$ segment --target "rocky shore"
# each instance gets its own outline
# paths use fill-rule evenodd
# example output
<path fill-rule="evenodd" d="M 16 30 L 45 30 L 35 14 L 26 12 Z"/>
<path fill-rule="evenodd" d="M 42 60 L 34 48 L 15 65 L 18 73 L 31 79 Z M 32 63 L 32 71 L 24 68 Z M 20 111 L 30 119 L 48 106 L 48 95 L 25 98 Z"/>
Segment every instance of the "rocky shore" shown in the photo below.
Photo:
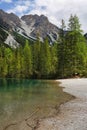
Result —
<path fill-rule="evenodd" d="M 59 114 L 54 117 L 40 120 L 39 125 L 37 129 L 38 130 L 87 130 L 87 79 L 85 78 L 81 78 L 83 79 L 71 79 L 57 80 L 61 82 L 61 86 L 64 87 L 63 91 L 68 93 L 71 94 L 77 98 L 75 99 L 61 105 L 60 107 L 60 111 Z"/>

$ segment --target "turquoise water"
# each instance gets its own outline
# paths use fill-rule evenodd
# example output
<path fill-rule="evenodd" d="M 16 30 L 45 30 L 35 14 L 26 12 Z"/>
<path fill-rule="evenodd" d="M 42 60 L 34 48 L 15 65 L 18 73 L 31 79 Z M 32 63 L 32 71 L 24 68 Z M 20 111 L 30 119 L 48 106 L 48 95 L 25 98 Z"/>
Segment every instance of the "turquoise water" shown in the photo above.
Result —
<path fill-rule="evenodd" d="M 65 93 L 63 93 L 62 88 L 58 87 L 58 83 L 57 83 L 54 81 L 36 80 L 26 80 L 8 79 L 0 79 L 0 130 L 6 126 L 6 125 L 11 123 L 15 121 L 18 121 L 23 120 L 27 118 L 35 111 L 39 108 L 39 111 L 32 116 L 31 122 L 33 122 L 34 119 L 43 118 L 49 116 L 53 116 L 51 115 L 55 113 L 55 110 L 56 106 L 60 106 L 58 105 L 68 100 L 72 97 L 71 96 Z"/>

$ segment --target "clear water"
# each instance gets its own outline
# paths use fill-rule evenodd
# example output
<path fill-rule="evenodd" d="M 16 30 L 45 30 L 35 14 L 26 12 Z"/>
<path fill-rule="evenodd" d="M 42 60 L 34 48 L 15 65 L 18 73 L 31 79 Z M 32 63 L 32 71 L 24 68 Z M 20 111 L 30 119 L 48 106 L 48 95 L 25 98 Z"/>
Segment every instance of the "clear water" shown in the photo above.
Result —
<path fill-rule="evenodd" d="M 0 79 L 0 130 L 3 130 L 4 127 L 9 124 L 16 121 L 24 120 L 30 116 L 31 116 L 32 113 L 34 113 L 30 120 L 31 125 L 35 119 L 42 118 L 49 116 L 51 116 L 56 113 L 55 109 L 58 106 L 62 103 L 72 98 L 73 97 L 63 92 L 62 90 L 63 89 L 58 86 L 58 81 L 57 83 L 54 81 L 36 80 L 26 80 L 8 79 Z M 35 112 L 36 110 L 37 112 Z M 38 108 L 38 111 L 37 110 Z"/>

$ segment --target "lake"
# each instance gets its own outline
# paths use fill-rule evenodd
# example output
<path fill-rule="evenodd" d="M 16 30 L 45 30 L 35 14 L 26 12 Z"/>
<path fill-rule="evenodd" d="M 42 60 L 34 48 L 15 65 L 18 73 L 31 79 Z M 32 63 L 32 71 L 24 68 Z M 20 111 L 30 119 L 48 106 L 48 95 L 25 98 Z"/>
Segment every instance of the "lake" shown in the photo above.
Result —
<path fill-rule="evenodd" d="M 19 123 L 25 120 L 30 120 L 28 121 L 31 126 L 33 126 L 35 121 L 41 118 L 45 118 L 51 116 L 58 113 L 58 108 L 60 104 L 72 99 L 72 96 L 64 92 L 63 92 L 61 87 L 59 87 L 58 82 L 49 80 L 27 80 L 7 79 L 0 79 L 0 130 L 10 130 L 12 126 L 9 124 L 13 124 L 15 122 L 19 122 Z M 16 129 L 17 130 L 17 128 L 12 128 L 12 130 Z"/>

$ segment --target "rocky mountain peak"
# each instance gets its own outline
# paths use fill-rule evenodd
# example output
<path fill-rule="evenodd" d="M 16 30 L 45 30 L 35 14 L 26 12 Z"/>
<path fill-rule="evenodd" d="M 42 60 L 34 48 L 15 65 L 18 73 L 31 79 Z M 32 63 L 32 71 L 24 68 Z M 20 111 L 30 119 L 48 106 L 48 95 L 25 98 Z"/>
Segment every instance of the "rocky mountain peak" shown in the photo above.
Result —
<path fill-rule="evenodd" d="M 45 15 L 41 15 L 38 17 L 42 20 L 48 21 L 48 19 Z"/>
<path fill-rule="evenodd" d="M 59 28 L 51 23 L 49 21 L 47 17 L 43 15 L 38 16 L 40 15 L 25 15 L 20 18 L 24 21 L 25 21 L 28 26 L 30 26 L 32 23 L 32 27 L 34 28 L 32 32 L 31 31 L 31 36 L 36 37 L 37 37 L 37 34 L 42 38 L 44 39 L 45 38 L 48 36 L 52 41 L 53 39 L 56 40 L 58 36 L 57 35 L 59 31 Z"/>
<path fill-rule="evenodd" d="M 13 13 L 9 13 L 11 14 L 8 14 L 9 19 L 14 22 L 17 26 L 20 25 L 20 18 L 16 15 Z"/>
<path fill-rule="evenodd" d="M 19 35 L 20 35 L 25 38 L 32 40 L 36 40 L 38 35 L 42 42 L 46 37 L 48 37 L 50 42 L 52 43 L 58 39 L 58 34 L 60 30 L 59 28 L 50 22 L 49 21 L 47 17 L 43 15 L 40 15 L 40 16 L 36 14 L 34 15 L 25 15 L 20 18 L 13 13 L 7 13 L 2 10 L 0 10 L 0 27 L 5 30 L 2 31 L 5 31 L 6 30 L 9 35 L 7 36 L 9 36 L 7 40 L 5 38 L 6 42 L 8 41 L 8 45 L 10 41 L 11 38 L 12 42 L 14 38 L 15 40 L 17 39 L 19 43 L 19 37 L 18 39 Z M 15 37 L 14 35 L 15 32 Z M 12 38 L 11 36 L 12 34 Z"/>
<path fill-rule="evenodd" d="M 11 29 L 15 26 L 19 26 L 20 25 L 20 21 L 19 17 L 12 13 L 10 13 L 10 14 L 5 12 L 2 10 L 0 10 L 0 25 L 7 29 L 7 30 L 10 29 Z"/>
<path fill-rule="evenodd" d="M 35 23 L 39 22 L 38 23 L 44 22 L 42 21 L 48 22 L 48 18 L 46 16 L 42 15 L 38 16 L 40 15 L 34 14 L 36 15 L 25 15 L 20 18 L 25 21 L 26 21 L 26 22 L 29 26 L 31 22 L 32 24 L 33 22 Z"/>

